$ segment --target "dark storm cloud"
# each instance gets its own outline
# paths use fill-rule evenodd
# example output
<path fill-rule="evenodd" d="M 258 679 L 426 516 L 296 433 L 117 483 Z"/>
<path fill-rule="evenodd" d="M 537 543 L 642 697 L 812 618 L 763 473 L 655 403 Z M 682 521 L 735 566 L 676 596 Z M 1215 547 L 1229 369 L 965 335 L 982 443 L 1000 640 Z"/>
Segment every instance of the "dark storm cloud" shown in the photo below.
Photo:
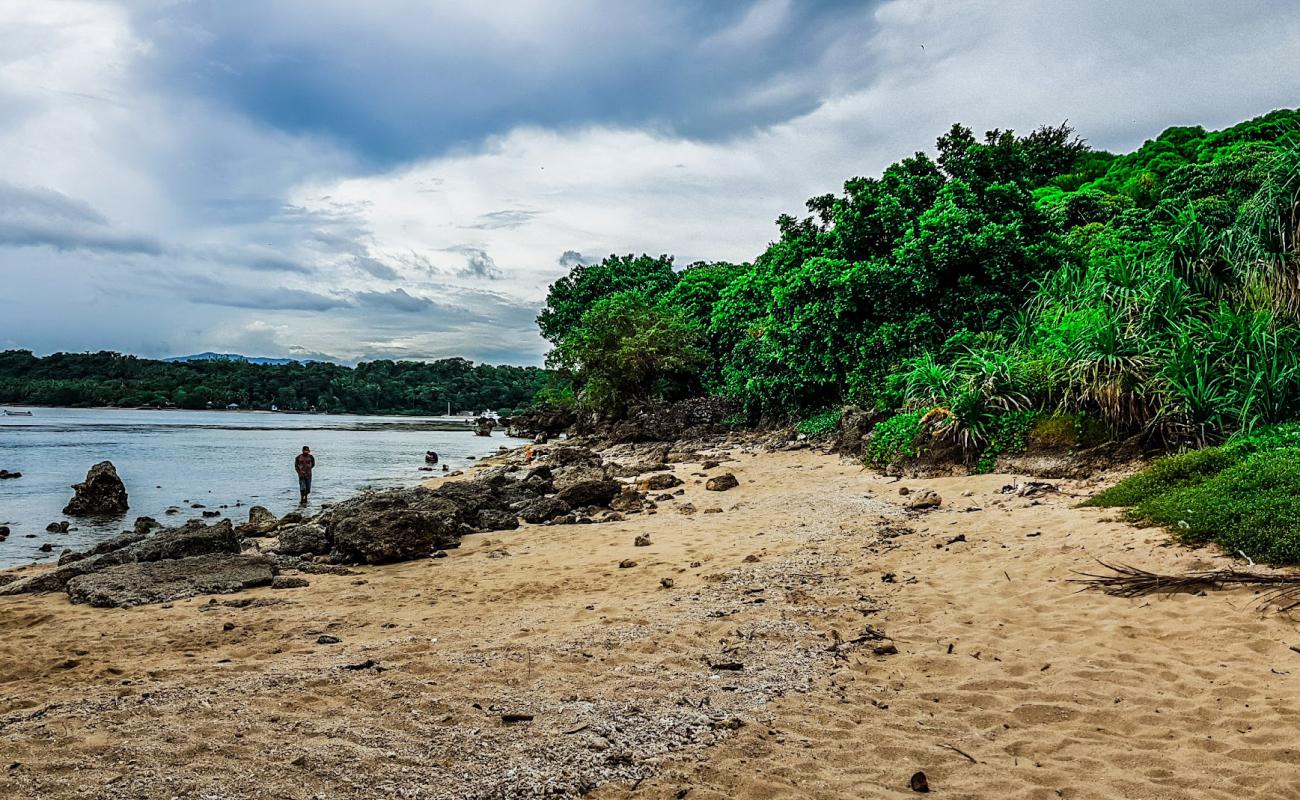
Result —
<path fill-rule="evenodd" d="M 478 4 L 404 1 L 360 4 L 345 0 L 272 0 L 257 3 L 200 3 L 145 5 L 137 10 L 136 23 L 154 43 L 148 69 L 153 81 L 185 93 L 200 93 L 221 101 L 242 115 L 282 131 L 323 137 L 341 144 L 371 164 L 390 164 L 444 152 L 451 146 L 474 143 L 522 124 L 564 128 L 593 124 L 644 125 L 689 137 L 716 138 L 786 120 L 814 109 L 838 84 L 818 68 L 828 59 L 866 58 L 861 44 L 872 35 L 874 2 L 751 0 L 658 0 L 635 4 L 594 4 L 573 0 L 539 3 Z M 848 33 L 859 46 L 845 50 L 835 46 Z"/>

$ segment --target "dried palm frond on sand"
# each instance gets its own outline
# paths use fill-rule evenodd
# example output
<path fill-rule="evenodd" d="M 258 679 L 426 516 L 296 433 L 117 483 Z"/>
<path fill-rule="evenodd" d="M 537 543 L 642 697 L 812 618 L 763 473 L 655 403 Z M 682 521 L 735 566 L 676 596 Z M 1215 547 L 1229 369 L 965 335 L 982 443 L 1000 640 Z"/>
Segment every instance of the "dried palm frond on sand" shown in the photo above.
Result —
<path fill-rule="evenodd" d="M 1242 586 L 1258 587 L 1264 590 L 1257 601 L 1260 607 L 1274 605 L 1284 612 L 1300 606 L 1300 573 L 1260 573 L 1237 569 L 1190 572 L 1182 575 L 1163 575 L 1122 564 L 1111 564 L 1098 560 L 1101 566 L 1111 571 L 1111 574 L 1077 573 L 1083 577 L 1070 580 L 1115 596 L 1136 597 L 1157 593 L 1170 594 Z"/>

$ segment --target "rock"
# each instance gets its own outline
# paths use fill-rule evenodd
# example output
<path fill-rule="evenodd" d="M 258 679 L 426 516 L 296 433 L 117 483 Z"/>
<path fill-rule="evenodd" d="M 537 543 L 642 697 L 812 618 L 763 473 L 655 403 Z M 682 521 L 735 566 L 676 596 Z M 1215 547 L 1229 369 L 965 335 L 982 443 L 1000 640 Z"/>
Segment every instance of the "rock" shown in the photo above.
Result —
<path fill-rule="evenodd" d="M 143 563 L 129 563 L 74 577 L 66 585 L 72 603 L 83 603 L 98 607 L 127 607 L 172 601 L 198 595 L 228 593 L 271 584 L 273 579 L 271 562 L 266 557 L 224 553 Z"/>
<path fill-rule="evenodd" d="M 221 512 L 216 510 L 204 510 L 201 515 L 204 518 L 215 518 L 221 516 Z"/>
<path fill-rule="evenodd" d="M 314 523 L 307 523 L 278 531 L 277 545 L 272 549 L 283 555 L 316 555 L 328 553 L 332 548 L 332 542 L 325 527 Z"/>
<path fill-rule="evenodd" d="M 322 645 L 329 645 L 341 643 L 341 639 L 335 636 L 327 634 L 322 634 L 317 637 L 316 643 Z"/>
<path fill-rule="evenodd" d="M 652 474 L 637 481 L 637 488 L 646 491 L 661 491 L 678 486 L 682 485 L 683 481 L 670 472 Z"/>
<path fill-rule="evenodd" d="M 930 790 L 926 776 L 923 771 L 917 771 L 910 777 L 909 785 L 912 791 L 919 793 L 928 793 Z"/>
<path fill-rule="evenodd" d="M 513 530 L 519 527 L 518 517 L 514 513 L 492 509 L 483 509 L 478 512 L 476 523 L 478 528 L 487 531 Z"/>
<path fill-rule="evenodd" d="M 906 496 L 910 494 L 910 490 L 908 486 L 903 486 L 898 489 L 898 494 L 901 496 Z"/>
<path fill-rule="evenodd" d="M 616 511 L 623 512 L 630 512 L 639 511 L 644 508 L 645 499 L 645 495 L 634 488 L 630 486 L 624 486 L 618 495 L 609 504 L 610 508 Z"/>
<path fill-rule="evenodd" d="M 41 545 L 38 549 L 42 552 L 52 552 L 54 547 L 53 543 L 46 542 Z"/>
<path fill-rule="evenodd" d="M 341 563 L 381 564 L 427 557 L 435 550 L 459 546 L 459 536 L 453 519 L 413 508 L 407 493 L 399 489 L 380 492 L 370 492 L 339 504 L 332 509 L 327 531 L 332 540 L 334 558 Z"/>
<path fill-rule="evenodd" d="M 634 542 L 634 546 L 641 547 L 651 546 L 651 540 L 649 534 L 642 534 L 635 537 Z"/>
<path fill-rule="evenodd" d="M 304 515 L 296 511 L 287 513 L 280 518 L 279 523 L 281 525 L 299 524 L 305 521 Z"/>
<path fill-rule="evenodd" d="M 432 558 L 439 559 L 448 557 L 448 553 L 444 550 L 438 550 L 433 553 Z"/>
<path fill-rule="evenodd" d="M 936 508 L 940 506 L 942 502 L 941 496 L 936 492 L 930 489 L 920 489 L 913 493 L 908 495 L 908 499 L 904 502 L 904 507 L 911 510 L 926 510 Z"/>
<path fill-rule="evenodd" d="M 740 484 L 738 480 L 732 473 L 725 473 L 725 474 L 709 479 L 705 485 L 706 490 L 713 491 L 726 491 L 736 487 Z"/>
<path fill-rule="evenodd" d="M 625 520 L 626 518 L 622 513 L 615 511 L 608 511 L 601 518 L 601 522 L 620 522 Z"/>
<path fill-rule="evenodd" d="M 637 566 L 637 562 L 631 559 L 625 559 L 620 561 L 618 566 L 622 569 L 633 568 Z"/>
<path fill-rule="evenodd" d="M 718 514 L 723 513 L 723 509 L 719 507 L 712 507 L 706 508 L 703 511 L 704 514 Z"/>
<path fill-rule="evenodd" d="M 301 588 L 309 587 L 310 583 L 305 578 L 293 576 L 275 576 L 272 581 L 271 588 L 277 590 Z"/>
<path fill-rule="evenodd" d="M 704 460 L 701 465 L 701 469 L 705 470 L 709 470 L 714 469 L 720 466 L 720 462 L 715 460 Z"/>
<path fill-rule="evenodd" d="M 0 526 L 0 540 L 7 538 L 11 532 L 9 526 Z"/>
<path fill-rule="evenodd" d="M 125 514 L 128 508 L 128 496 L 124 485 L 111 462 L 105 461 L 92 466 L 83 482 L 73 486 L 74 496 L 64 509 L 63 513 L 72 516 L 112 516 Z"/>
<path fill-rule="evenodd" d="M 22 472 L 11 472 L 0 468 L 0 480 L 11 479 L 17 479 L 22 477 Z"/>
<path fill-rule="evenodd" d="M 685 503 L 677 507 L 678 512 L 685 515 L 693 515 L 697 510 L 693 504 L 689 503 Z"/>
<path fill-rule="evenodd" d="M 146 516 L 137 517 L 133 524 L 133 532 L 142 534 L 146 534 L 152 530 L 163 527 L 156 519 Z"/>
<path fill-rule="evenodd" d="M 64 533 L 68 532 L 70 525 L 66 520 L 61 522 L 53 522 L 48 524 L 45 528 L 46 531 L 52 533 Z"/>
<path fill-rule="evenodd" d="M 530 502 L 520 509 L 520 516 L 527 522 L 537 524 L 553 520 L 568 514 L 571 509 L 570 505 L 566 502 L 557 498 L 542 497 Z"/>
<path fill-rule="evenodd" d="M 282 523 L 277 517 L 265 507 L 260 505 L 250 506 L 248 521 L 238 528 L 240 534 L 244 536 L 260 536 L 268 534 L 275 530 Z"/>
<path fill-rule="evenodd" d="M 557 497 L 571 507 L 600 506 L 608 505 L 620 492 L 622 486 L 617 482 L 609 478 L 599 480 L 586 480 L 566 487 L 559 491 Z"/>
<path fill-rule="evenodd" d="M 675 587 L 675 582 L 673 578 L 662 578 L 660 582 L 661 587 L 667 589 L 671 589 Z"/>
<path fill-rule="evenodd" d="M 549 449 L 543 453 L 546 461 L 551 467 L 582 465 L 587 465 L 599 467 L 602 463 L 602 459 L 600 455 L 587 448 L 575 446 L 562 446 Z"/>

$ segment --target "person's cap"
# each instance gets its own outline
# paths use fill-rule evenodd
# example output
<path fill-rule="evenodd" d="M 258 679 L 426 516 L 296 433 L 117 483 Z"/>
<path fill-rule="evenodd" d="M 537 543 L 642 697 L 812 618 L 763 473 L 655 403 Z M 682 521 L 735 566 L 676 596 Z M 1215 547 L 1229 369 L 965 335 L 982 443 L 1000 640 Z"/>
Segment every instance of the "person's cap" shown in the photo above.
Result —
<path fill-rule="evenodd" d="M 307 446 L 303 446 L 302 450 L 305 452 L 309 452 L 310 448 Z"/>

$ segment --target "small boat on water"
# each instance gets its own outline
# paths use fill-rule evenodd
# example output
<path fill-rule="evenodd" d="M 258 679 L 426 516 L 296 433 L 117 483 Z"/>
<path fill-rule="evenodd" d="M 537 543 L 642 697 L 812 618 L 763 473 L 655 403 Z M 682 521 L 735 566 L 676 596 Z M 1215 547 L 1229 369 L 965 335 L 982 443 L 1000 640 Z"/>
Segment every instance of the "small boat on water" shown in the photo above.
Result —
<path fill-rule="evenodd" d="M 17 416 L 30 417 L 34 414 L 30 411 L 15 411 L 7 409 L 4 409 L 3 412 L 5 416 Z"/>

